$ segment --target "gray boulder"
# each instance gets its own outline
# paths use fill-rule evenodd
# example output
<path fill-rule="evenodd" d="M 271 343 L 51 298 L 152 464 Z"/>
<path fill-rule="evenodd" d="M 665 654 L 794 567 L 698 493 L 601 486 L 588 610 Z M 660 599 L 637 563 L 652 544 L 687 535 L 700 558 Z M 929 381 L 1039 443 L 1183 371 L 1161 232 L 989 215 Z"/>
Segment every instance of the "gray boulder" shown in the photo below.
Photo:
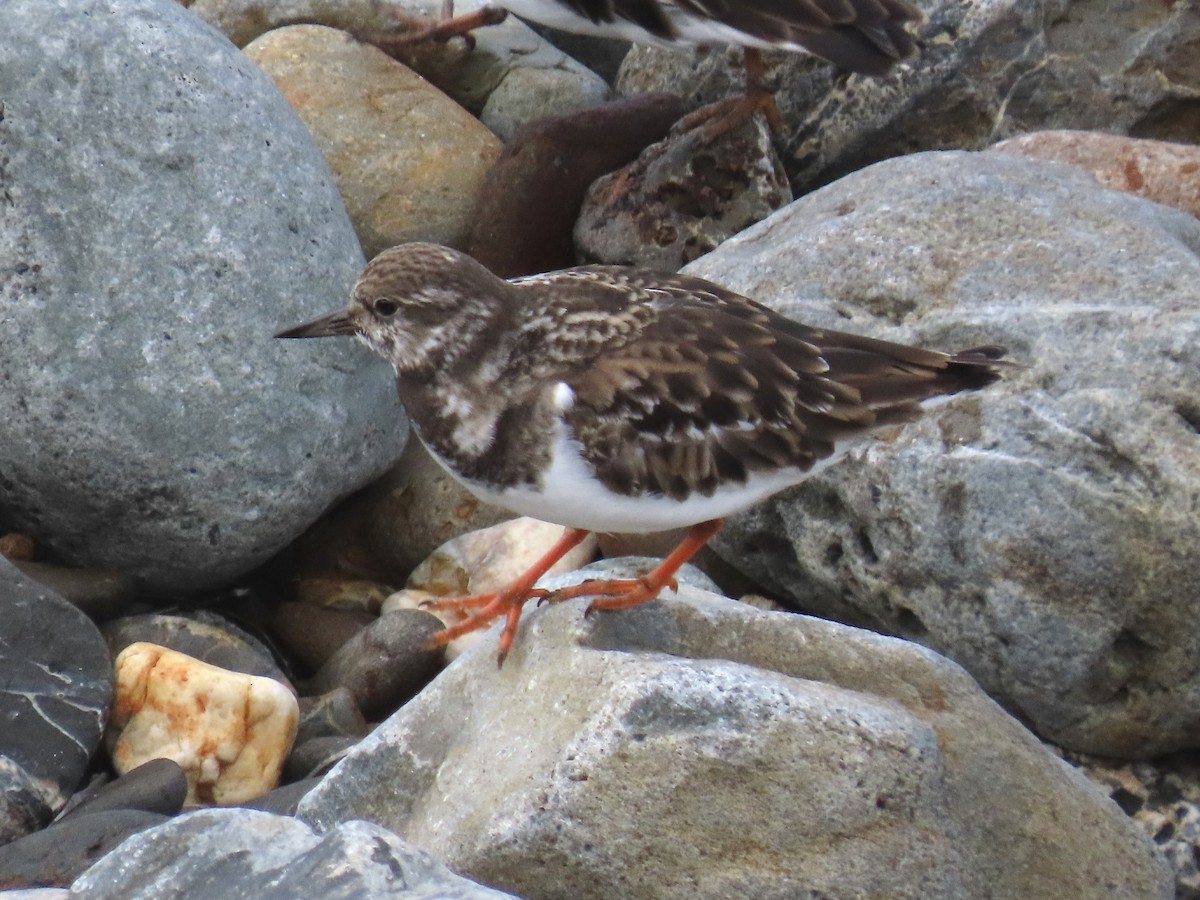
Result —
<path fill-rule="evenodd" d="M 3 119 L 0 123 L 0 384 L 0 525 L 28 531 L 70 563 L 120 569 L 154 590 L 182 591 L 223 583 L 275 554 L 330 504 L 382 471 L 401 449 L 405 432 L 388 367 L 347 340 L 300 345 L 272 340 L 274 331 L 341 304 L 362 265 L 361 253 L 328 169 L 308 133 L 268 79 L 223 37 L 171 0 L 9 0 L 0 50 Z"/>
<path fill-rule="evenodd" d="M 350 822 L 319 835 L 294 818 L 246 809 L 209 809 L 185 815 L 129 839 L 73 882 L 71 894 L 101 900 L 165 900 L 199 897 L 253 897 L 257 900 L 292 900 L 297 897 L 342 898 L 368 900 L 497 900 L 511 895 L 473 884 L 378 826 L 365 822 Z"/>
<path fill-rule="evenodd" d="M 1109 756 L 1149 756 L 1200 745 L 1200 674 L 1192 662 L 1200 653 L 1200 450 L 1200 223 L 1186 214 L 1104 188 L 1074 168 L 999 154 L 923 153 L 878 164 L 803 198 L 688 268 L 807 322 L 950 350 L 986 343 L 1006 344 L 1018 365 L 1001 384 L 950 400 L 888 441 L 875 441 L 824 473 L 733 519 L 715 544 L 722 557 L 807 611 L 915 639 L 962 663 L 987 690 L 1056 744 Z"/>
<path fill-rule="evenodd" d="M 323 828 L 363 818 L 387 827 L 472 877 L 530 898 L 888 897 L 892 898 L 1171 897 L 1171 876 L 1150 841 L 1097 788 L 1051 753 L 987 697 L 960 667 L 916 645 L 800 615 L 765 612 L 684 585 L 675 596 L 626 611 L 582 617 L 585 599 L 529 611 L 503 670 L 496 670 L 494 632 L 457 660 L 422 693 L 358 745 L 300 804 L 297 815 Z"/>

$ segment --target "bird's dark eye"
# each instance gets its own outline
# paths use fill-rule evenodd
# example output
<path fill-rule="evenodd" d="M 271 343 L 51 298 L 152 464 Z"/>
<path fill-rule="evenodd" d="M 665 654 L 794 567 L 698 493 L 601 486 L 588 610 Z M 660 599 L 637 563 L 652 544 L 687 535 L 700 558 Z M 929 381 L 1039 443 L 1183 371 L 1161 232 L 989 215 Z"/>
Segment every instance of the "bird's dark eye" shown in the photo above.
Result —
<path fill-rule="evenodd" d="M 389 298 L 384 297 L 376 299 L 373 303 L 374 312 L 379 316 L 385 318 L 389 318 L 397 313 L 398 307 L 397 302 Z"/>

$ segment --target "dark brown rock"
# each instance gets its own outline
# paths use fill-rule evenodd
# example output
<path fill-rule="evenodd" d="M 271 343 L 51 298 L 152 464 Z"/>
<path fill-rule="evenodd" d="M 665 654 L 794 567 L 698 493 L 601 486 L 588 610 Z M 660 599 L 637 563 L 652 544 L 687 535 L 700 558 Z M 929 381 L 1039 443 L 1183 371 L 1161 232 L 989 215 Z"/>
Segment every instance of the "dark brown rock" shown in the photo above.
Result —
<path fill-rule="evenodd" d="M 135 592 L 133 579 L 123 573 L 110 570 L 68 567 L 39 562 L 21 560 L 13 562 L 19 570 L 33 580 L 49 588 L 79 608 L 94 621 L 101 622 L 123 614 L 133 601 Z"/>
<path fill-rule="evenodd" d="M 500 276 L 510 277 L 565 267 L 575 262 L 571 233 L 587 188 L 598 176 L 611 172 L 634 159 L 646 146 L 661 139 L 686 109 L 684 102 L 674 95 L 652 94 L 631 97 L 578 112 L 543 119 L 518 130 L 488 174 L 474 214 L 474 224 L 466 247 L 469 253 Z"/>
<path fill-rule="evenodd" d="M 376 721 L 388 715 L 413 696 L 436 674 L 442 664 L 444 647 L 428 649 L 429 638 L 444 626 L 433 614 L 420 610 L 399 610 L 384 615 L 344 644 L 326 663 L 312 680 L 310 686 L 315 692 L 328 691 L 340 686 L 349 689 L 366 718 Z"/>
<path fill-rule="evenodd" d="M 157 614 L 136 615 L 113 620 L 103 626 L 102 631 L 113 659 L 126 647 L 135 642 L 147 642 L 179 652 L 211 665 L 239 673 L 269 677 L 289 686 L 291 681 L 275 664 L 270 652 L 256 639 L 221 616 L 203 610 L 188 616 Z"/>
<path fill-rule="evenodd" d="M 113 810 L 137 810 L 165 815 L 173 815 L 181 810 L 187 795 L 187 778 L 182 768 L 173 759 L 159 758 L 142 764 L 116 779 L 90 789 L 74 799 L 75 805 L 63 816 L 63 820 Z"/>
<path fill-rule="evenodd" d="M 275 636 L 292 658 L 308 671 L 316 671 L 346 642 L 375 621 L 377 617 L 365 611 L 329 608 L 310 603 L 290 602 L 278 606 L 272 618 L 272 626 Z"/>
<path fill-rule="evenodd" d="M 366 734 L 369 728 L 351 692 L 345 688 L 340 687 L 318 696 L 299 698 L 300 716 L 295 742 L 297 746 L 310 739 L 330 736 L 359 738 Z"/>

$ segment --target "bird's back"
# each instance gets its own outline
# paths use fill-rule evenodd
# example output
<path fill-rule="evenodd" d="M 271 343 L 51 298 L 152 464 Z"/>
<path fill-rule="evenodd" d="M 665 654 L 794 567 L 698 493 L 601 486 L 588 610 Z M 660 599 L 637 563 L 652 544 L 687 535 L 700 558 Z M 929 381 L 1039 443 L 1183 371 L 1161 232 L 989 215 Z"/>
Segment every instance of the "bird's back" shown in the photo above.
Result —
<path fill-rule="evenodd" d="M 902 0 L 509 0 L 503 4 L 517 14 L 564 30 L 620 37 L 640 43 L 717 45 L 732 44 L 755 47 L 800 50 L 818 55 L 847 70 L 875 76 L 885 74 L 897 61 L 910 55 L 916 46 L 907 24 L 920 20 L 920 13 Z"/>
<path fill-rule="evenodd" d="M 952 355 L 808 326 L 701 279 L 610 267 L 584 267 L 516 281 L 535 284 L 549 305 L 531 313 L 523 364 L 538 366 L 543 393 L 559 382 L 569 387 L 570 396 L 558 395 L 563 418 L 601 482 L 631 496 L 650 492 L 680 499 L 694 493 L 710 495 L 725 483 L 743 483 L 755 473 L 793 470 L 802 474 L 833 455 L 836 446 L 887 425 L 916 418 L 921 400 L 981 387 L 999 378 L 1001 348 L 984 347 Z"/>

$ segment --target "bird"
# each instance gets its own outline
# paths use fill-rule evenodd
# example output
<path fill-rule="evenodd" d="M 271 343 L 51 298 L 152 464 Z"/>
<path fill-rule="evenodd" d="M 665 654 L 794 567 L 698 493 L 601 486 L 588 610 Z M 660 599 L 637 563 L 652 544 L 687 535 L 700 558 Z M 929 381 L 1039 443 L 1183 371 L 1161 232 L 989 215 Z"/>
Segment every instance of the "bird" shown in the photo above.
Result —
<path fill-rule="evenodd" d="M 412 23 L 411 16 L 397 9 L 395 17 L 410 24 L 407 32 L 394 35 L 376 34 L 358 36 L 380 46 L 397 46 L 425 39 L 444 41 L 456 36 L 468 37 L 473 29 L 503 21 L 508 13 L 563 31 L 667 47 L 736 45 L 744 48 L 747 89 L 743 96 L 711 107 L 693 121 L 714 120 L 713 137 L 760 109 L 765 112 L 775 131 L 781 127 L 760 53 L 765 48 L 812 54 L 848 71 L 878 77 L 886 75 L 897 62 L 913 54 L 917 43 L 908 26 L 923 19 L 920 12 L 903 0 L 511 0 L 482 6 L 455 18 L 452 0 L 445 1 L 440 22 Z"/>
<path fill-rule="evenodd" d="M 503 617 L 498 658 L 501 665 L 510 650 L 525 602 L 592 596 L 587 613 L 633 607 L 676 587 L 675 572 L 718 532 L 724 519 L 810 477 L 838 459 L 854 441 L 920 416 L 921 401 L 981 388 L 999 379 L 1008 363 L 1005 348 L 988 344 L 949 354 L 806 325 L 703 278 L 621 266 L 589 265 L 504 280 L 464 253 L 434 243 L 408 243 L 385 250 L 368 264 L 352 289 L 349 306 L 277 334 L 280 339 L 355 335 L 394 367 L 399 395 L 418 438 L 448 473 L 483 502 L 564 526 L 562 538 L 525 573 L 500 591 L 433 602 L 464 617 L 433 635 L 439 645 Z M 552 592 L 534 587 L 539 577 L 590 533 L 648 533 L 683 527 L 689 530 L 677 548 L 641 578 L 595 580 Z"/>

